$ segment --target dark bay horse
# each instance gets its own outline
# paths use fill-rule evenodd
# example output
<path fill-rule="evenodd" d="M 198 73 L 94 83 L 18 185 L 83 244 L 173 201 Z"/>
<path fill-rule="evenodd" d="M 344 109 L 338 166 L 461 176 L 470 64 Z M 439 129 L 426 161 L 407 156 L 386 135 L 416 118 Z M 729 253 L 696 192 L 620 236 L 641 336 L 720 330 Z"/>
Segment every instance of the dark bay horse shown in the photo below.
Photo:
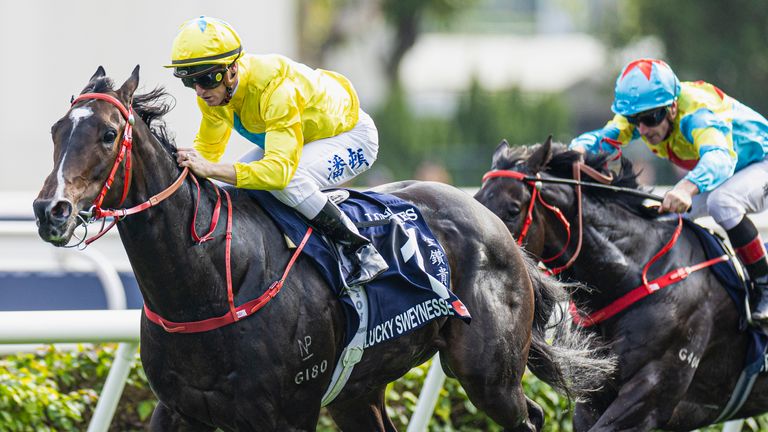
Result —
<path fill-rule="evenodd" d="M 225 223 L 217 224 L 213 240 L 198 245 L 189 237 L 193 215 L 213 215 L 219 187 L 206 181 L 198 201 L 196 186 L 188 175 L 173 194 L 163 192 L 181 176 L 161 117 L 170 110 L 163 89 L 137 95 L 138 67 L 117 91 L 100 66 L 67 113 L 52 126 L 54 167 L 33 205 L 41 238 L 59 247 L 67 244 L 81 221 L 80 217 L 105 190 L 103 208 L 144 206 L 145 210 L 120 219 L 118 229 L 148 309 L 174 322 L 196 321 L 228 313 L 227 278 L 231 278 L 236 305 L 259 297 L 272 281 L 278 280 L 293 253 L 268 215 L 245 192 L 226 187 L 232 204 L 223 203 L 219 219 L 232 212 L 231 271 L 227 271 Z M 589 339 L 581 333 L 570 332 L 571 341 L 560 346 L 547 345 L 544 334 L 553 305 L 564 291 L 557 281 L 540 276 L 520 252 L 503 223 L 487 209 L 456 188 L 435 183 L 403 182 L 379 188 L 415 203 L 445 249 L 452 269 L 450 285 L 474 316 L 470 326 L 453 319 L 438 319 L 401 337 L 367 349 L 341 393 L 328 407 L 340 428 L 351 431 L 395 430 L 384 408 L 385 386 L 439 351 L 446 371 L 460 381 L 473 403 L 508 431 L 542 430 L 542 410 L 522 393 L 521 380 L 526 364 L 543 380 L 577 397 L 596 387 L 612 365 L 588 346 Z M 159 401 L 150 423 L 150 430 L 212 431 L 217 427 L 226 431 L 315 430 L 323 396 L 344 342 L 344 317 L 341 305 L 310 260 L 300 255 L 281 292 L 257 313 L 226 326 L 200 333 L 183 334 L 166 331 L 143 314 L 141 325 L 141 359 L 149 381 Z M 118 159 L 129 107 L 137 114 L 132 132 L 131 170 Z M 197 217 L 196 229 L 204 232 L 210 222 Z M 109 177 L 115 177 L 109 192 L 104 186 Z"/>
<path fill-rule="evenodd" d="M 576 431 L 645 431 L 656 429 L 687 431 L 713 423 L 724 409 L 745 363 L 748 335 L 740 329 L 740 317 L 735 305 L 711 270 L 706 269 L 689 274 L 687 278 L 654 293 L 590 328 L 605 341 L 618 359 L 618 367 L 610 383 L 586 402 L 578 403 L 573 416 Z M 492 171 L 475 197 L 501 218 L 512 233 L 519 237 L 523 231 L 535 186 L 542 199 L 533 198 L 532 220 L 525 229 L 524 248 L 544 260 L 554 257 L 548 268 L 564 268 L 563 275 L 590 287 L 572 292 L 572 300 L 583 314 L 601 309 L 643 284 L 642 276 L 645 266 L 669 242 L 677 228 L 678 217 L 659 217 L 655 209 L 645 208 L 642 197 L 598 188 L 581 187 L 581 200 L 575 185 L 551 183 L 562 178 L 572 182 L 575 176 L 573 166 L 581 160 L 579 154 L 549 140 L 543 144 L 513 148 L 503 141 L 493 154 Z M 693 232 L 684 228 L 676 244 L 649 269 L 648 280 L 676 269 L 707 261 L 700 241 Z M 749 417 L 768 410 L 768 380 L 760 374 L 749 397 L 733 418 Z M 622 157 L 620 174 L 611 182 L 615 186 L 640 191 L 631 163 Z M 605 174 L 606 156 L 587 155 L 586 165 Z M 496 175 L 511 173 L 540 178 L 538 182 Z"/>

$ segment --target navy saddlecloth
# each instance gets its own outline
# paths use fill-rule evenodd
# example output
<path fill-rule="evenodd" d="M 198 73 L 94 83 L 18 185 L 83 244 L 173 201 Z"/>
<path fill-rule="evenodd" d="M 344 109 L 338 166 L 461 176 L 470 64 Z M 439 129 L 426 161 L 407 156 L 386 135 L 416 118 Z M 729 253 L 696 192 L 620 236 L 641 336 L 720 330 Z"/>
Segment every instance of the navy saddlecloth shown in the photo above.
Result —
<path fill-rule="evenodd" d="M 392 339 L 419 328 L 434 319 L 446 316 L 456 316 L 469 323 L 471 316 L 461 301 L 448 288 L 450 284 L 450 270 L 445 252 L 414 205 L 392 195 L 349 190 L 350 197 L 338 206 L 356 222 L 384 221 L 388 223 L 360 228 L 360 232 L 371 240 L 390 267 L 375 280 L 366 285 L 370 311 L 366 347 Z M 346 342 L 350 341 L 357 329 L 359 319 L 351 300 L 344 290 L 335 249 L 329 246 L 318 233 L 314 231 L 303 250 L 317 265 L 323 277 L 345 305 L 347 323 Z M 306 220 L 266 191 L 246 191 L 259 203 L 294 244 L 299 245 L 309 226 Z M 290 274 L 285 285 L 291 285 Z"/>

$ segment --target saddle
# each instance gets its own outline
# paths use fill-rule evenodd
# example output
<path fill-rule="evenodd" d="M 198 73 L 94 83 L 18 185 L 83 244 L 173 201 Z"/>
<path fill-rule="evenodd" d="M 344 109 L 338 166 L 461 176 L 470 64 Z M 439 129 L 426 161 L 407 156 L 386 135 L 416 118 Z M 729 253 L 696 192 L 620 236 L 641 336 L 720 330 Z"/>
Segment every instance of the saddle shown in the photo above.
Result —
<path fill-rule="evenodd" d="M 445 316 L 455 316 L 469 323 L 471 317 L 463 303 L 449 290 L 450 280 L 450 270 L 444 250 L 426 224 L 419 210 L 414 205 L 392 195 L 350 190 L 333 190 L 331 196 L 358 227 L 361 234 L 369 238 L 391 267 L 365 287 L 370 304 L 369 333 L 366 347 L 397 337 L 419 328 L 434 319 Z M 322 276 L 347 307 L 348 329 L 358 329 L 358 315 L 350 298 L 346 294 L 339 266 L 339 257 L 334 245 L 313 233 L 304 248 L 304 252 L 318 268 Z M 307 220 L 267 192 L 254 190 L 248 192 L 270 216 L 292 244 L 299 244 L 309 227 Z M 402 318 L 404 313 L 410 314 L 411 309 L 416 312 L 414 320 Z M 347 331 L 347 343 L 355 334 Z"/>

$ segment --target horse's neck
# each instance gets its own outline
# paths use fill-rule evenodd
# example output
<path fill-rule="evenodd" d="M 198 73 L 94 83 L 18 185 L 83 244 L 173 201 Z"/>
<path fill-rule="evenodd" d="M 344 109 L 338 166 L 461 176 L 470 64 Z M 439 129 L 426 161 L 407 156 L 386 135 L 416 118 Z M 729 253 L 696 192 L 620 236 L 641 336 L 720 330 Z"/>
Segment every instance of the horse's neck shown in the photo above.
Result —
<path fill-rule="evenodd" d="M 643 267 L 663 246 L 672 234 L 673 226 L 643 218 L 618 205 L 596 205 L 585 201 L 583 211 L 583 232 L 581 251 L 571 270 L 575 278 L 599 289 L 606 287 L 612 290 L 621 286 L 640 283 Z M 579 230 L 577 224 L 572 224 L 572 230 Z M 577 235 L 576 231 L 572 233 L 573 237 Z"/>
<path fill-rule="evenodd" d="M 197 205 L 196 230 L 201 235 L 207 232 L 210 225 L 217 197 L 213 186 L 203 179 L 199 179 L 202 192 L 196 206 L 197 188 L 188 177 L 183 185 L 167 199 L 156 206 L 126 218 L 118 224 L 121 237 L 147 305 L 161 315 L 181 319 L 192 320 L 214 315 L 226 309 L 227 295 L 224 233 L 227 227 L 227 208 L 225 196 L 221 194 L 221 210 L 213 240 L 196 246 L 191 236 L 191 223 Z M 178 178 L 179 172 L 175 161 L 145 127 L 134 137 L 134 169 L 127 206 L 139 204 L 165 189 Z M 250 254 L 258 254 L 264 239 L 259 230 L 251 230 Z M 238 270 L 236 264 L 231 262 L 236 283 Z"/>
<path fill-rule="evenodd" d="M 145 202 L 152 196 L 162 191 L 173 183 L 180 176 L 180 171 L 174 159 L 142 121 L 137 120 L 133 132 L 133 148 L 131 157 L 132 161 L 130 193 L 123 205 L 130 207 Z M 121 176 L 118 180 L 122 181 L 125 176 Z M 122 191 L 122 182 L 118 188 Z"/>

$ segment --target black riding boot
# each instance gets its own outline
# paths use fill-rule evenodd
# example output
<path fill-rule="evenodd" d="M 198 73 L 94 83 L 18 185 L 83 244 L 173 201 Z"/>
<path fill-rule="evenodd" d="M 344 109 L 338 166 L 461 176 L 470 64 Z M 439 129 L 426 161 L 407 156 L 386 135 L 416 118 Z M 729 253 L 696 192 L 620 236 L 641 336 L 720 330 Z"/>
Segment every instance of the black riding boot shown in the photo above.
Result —
<path fill-rule="evenodd" d="M 317 216 L 309 222 L 334 242 L 340 245 L 352 265 L 346 279 L 347 286 L 361 285 L 369 282 L 383 272 L 388 269 L 388 265 L 368 239 L 359 234 L 353 223 L 330 199 Z"/>
<path fill-rule="evenodd" d="M 744 216 L 740 222 L 733 228 L 727 231 L 728 236 L 738 256 L 744 264 L 752 282 L 752 293 L 760 298 L 752 312 L 752 321 L 762 325 L 768 325 L 768 261 L 761 237 L 757 229 L 748 217 Z"/>

